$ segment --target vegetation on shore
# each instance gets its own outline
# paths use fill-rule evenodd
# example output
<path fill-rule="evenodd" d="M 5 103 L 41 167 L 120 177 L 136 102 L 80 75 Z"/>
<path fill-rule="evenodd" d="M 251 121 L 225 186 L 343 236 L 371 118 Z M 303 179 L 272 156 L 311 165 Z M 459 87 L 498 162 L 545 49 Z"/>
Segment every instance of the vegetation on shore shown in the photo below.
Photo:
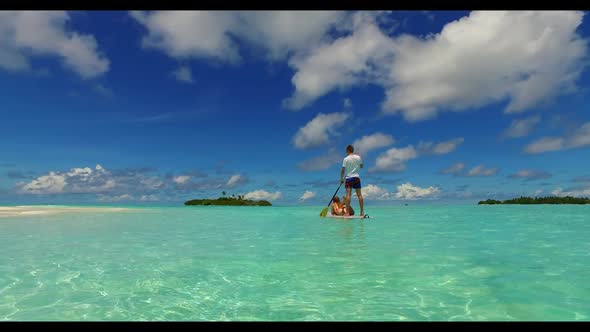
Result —
<path fill-rule="evenodd" d="M 273 205 L 268 201 L 264 200 L 251 200 L 245 199 L 240 195 L 236 197 L 233 196 L 229 197 L 220 197 L 216 199 L 196 199 L 190 200 L 185 202 L 184 205 L 203 205 L 210 206 L 208 205 L 221 206 L 269 206 Z M 222 193 L 225 196 L 225 192 Z"/>
<path fill-rule="evenodd" d="M 520 196 L 522 197 L 501 201 L 492 199 L 488 199 L 484 201 L 479 201 L 477 205 L 484 205 L 507 204 L 590 204 L 590 198 L 579 198 L 570 196 L 560 197 L 553 196 L 539 197 L 528 197 Z"/>

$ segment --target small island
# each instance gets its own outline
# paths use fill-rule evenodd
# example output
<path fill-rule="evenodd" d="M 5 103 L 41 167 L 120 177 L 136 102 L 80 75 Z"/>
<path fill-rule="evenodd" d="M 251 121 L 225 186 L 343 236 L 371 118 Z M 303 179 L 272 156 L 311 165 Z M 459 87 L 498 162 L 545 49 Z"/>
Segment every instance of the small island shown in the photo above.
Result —
<path fill-rule="evenodd" d="M 216 199 L 196 199 L 190 200 L 185 202 L 184 205 L 203 205 L 208 206 L 212 205 L 217 206 L 269 206 L 273 205 L 268 201 L 264 200 L 252 200 L 246 199 L 241 195 L 236 197 L 233 195 L 229 197 L 225 197 L 225 192 L 223 192 L 224 197 L 220 197 Z"/>
<path fill-rule="evenodd" d="M 571 204 L 590 204 L 590 198 L 579 198 L 570 196 L 560 197 L 553 196 L 539 197 L 527 197 L 521 196 L 521 197 L 508 200 L 501 201 L 492 199 L 488 199 L 484 201 L 479 201 L 477 205 L 484 205 L 507 204 Z"/>

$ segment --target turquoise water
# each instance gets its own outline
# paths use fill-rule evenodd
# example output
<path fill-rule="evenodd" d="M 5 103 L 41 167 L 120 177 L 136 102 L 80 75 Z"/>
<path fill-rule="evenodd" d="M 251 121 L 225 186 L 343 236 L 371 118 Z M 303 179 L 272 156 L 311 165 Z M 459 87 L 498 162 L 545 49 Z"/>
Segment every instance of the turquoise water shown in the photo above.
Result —
<path fill-rule="evenodd" d="M 0 320 L 171 320 L 358 321 L 537 320 L 590 320 L 590 206 L 397 206 L 367 208 L 372 220 L 319 219 L 320 207 L 206 207 L 142 208 L 130 212 L 88 213 L 0 218 Z"/>

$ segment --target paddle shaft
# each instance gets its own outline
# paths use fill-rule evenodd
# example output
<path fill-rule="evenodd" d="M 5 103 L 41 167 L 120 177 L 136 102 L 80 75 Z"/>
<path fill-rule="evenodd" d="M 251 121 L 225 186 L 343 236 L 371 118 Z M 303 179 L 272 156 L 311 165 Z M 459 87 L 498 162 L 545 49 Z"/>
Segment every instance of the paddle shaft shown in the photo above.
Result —
<path fill-rule="evenodd" d="M 332 202 L 332 201 L 338 192 L 342 184 L 341 182 L 338 188 L 331 199 L 328 204 L 329 207 L 330 205 Z"/>

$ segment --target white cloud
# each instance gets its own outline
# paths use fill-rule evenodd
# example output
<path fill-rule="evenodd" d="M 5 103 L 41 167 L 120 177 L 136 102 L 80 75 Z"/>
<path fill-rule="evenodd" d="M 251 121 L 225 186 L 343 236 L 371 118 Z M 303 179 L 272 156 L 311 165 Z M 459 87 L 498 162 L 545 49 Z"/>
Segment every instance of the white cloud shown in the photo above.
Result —
<path fill-rule="evenodd" d="M 460 137 L 438 143 L 428 142 L 420 142 L 417 148 L 414 148 L 412 144 L 404 148 L 391 148 L 377 157 L 376 165 L 368 170 L 371 172 L 398 172 L 406 169 L 406 161 L 417 158 L 424 155 L 440 155 L 449 153 L 455 150 L 459 145 L 463 143 L 464 139 Z"/>
<path fill-rule="evenodd" d="M 130 15 L 146 28 L 149 33 L 141 40 L 144 47 L 162 50 L 168 55 L 175 58 L 212 58 L 232 63 L 236 63 L 241 59 L 239 47 L 236 39 L 263 50 L 266 57 L 271 60 L 278 60 L 295 53 L 306 52 L 327 38 L 326 33 L 346 16 L 346 12 L 310 11 L 248 11 L 244 12 L 230 11 L 157 11 L 148 13 L 136 11 Z"/>
<path fill-rule="evenodd" d="M 475 167 L 468 171 L 467 176 L 491 176 L 496 174 L 498 170 L 497 168 L 490 168 L 486 169 L 483 165 L 479 165 Z"/>
<path fill-rule="evenodd" d="M 308 56 L 294 59 L 289 64 L 297 71 L 291 80 L 296 91 L 285 103 L 290 108 L 299 109 L 335 89 L 342 89 L 361 84 L 374 83 L 381 85 L 386 90 L 386 97 L 382 105 L 384 113 L 402 113 L 407 121 L 417 121 L 433 118 L 441 110 L 462 111 L 508 100 L 507 113 L 525 111 L 562 94 L 574 91 L 576 86 L 575 82 L 585 68 L 583 62 L 587 52 L 586 41 L 575 32 L 582 22 L 583 13 L 570 11 L 536 12 L 474 11 L 468 16 L 446 24 L 440 33 L 421 37 L 415 37 L 407 34 L 392 38 L 385 36 L 372 19 L 359 19 L 354 26 L 353 33 L 318 48 Z"/>
<path fill-rule="evenodd" d="M 528 153 L 540 153 L 568 149 L 572 149 L 590 145 L 590 121 L 581 126 L 572 133 L 564 137 L 543 137 L 526 146 L 524 150 Z"/>
<path fill-rule="evenodd" d="M 590 187 L 586 188 L 584 188 L 577 190 L 563 191 L 562 188 L 555 189 L 552 193 L 553 195 L 562 197 L 566 196 L 579 197 L 590 197 Z"/>
<path fill-rule="evenodd" d="M 156 190 L 164 187 L 166 185 L 165 184 L 162 180 L 157 177 L 151 177 L 147 178 L 142 178 L 139 183 L 149 189 Z"/>
<path fill-rule="evenodd" d="M 549 137 L 543 137 L 530 144 L 525 147 L 525 151 L 528 153 L 541 153 L 551 151 L 555 151 L 559 150 L 564 149 L 565 145 L 565 141 L 563 138 Z"/>
<path fill-rule="evenodd" d="M 441 173 L 446 174 L 452 174 L 457 175 L 461 173 L 465 168 L 465 164 L 463 163 L 456 163 L 447 168 L 442 170 Z"/>
<path fill-rule="evenodd" d="M 390 135 L 383 134 L 383 133 L 378 132 L 371 135 L 367 135 L 360 138 L 354 141 L 352 145 L 353 145 L 356 154 L 361 154 L 366 155 L 369 151 L 380 148 L 388 146 L 395 142 L 394 138 Z"/>
<path fill-rule="evenodd" d="M 237 44 L 230 38 L 230 32 L 238 22 L 234 19 L 234 14 L 230 12 L 218 11 L 207 12 L 201 11 L 162 11 L 148 12 L 133 11 L 130 15 L 147 29 L 148 33 L 142 40 L 142 47 L 147 48 L 153 48 L 161 50 L 173 58 L 184 59 L 193 57 L 198 58 L 213 58 L 232 63 L 240 60 Z"/>
<path fill-rule="evenodd" d="M 144 174 L 139 172 L 130 172 L 122 171 L 112 172 L 107 170 L 100 165 L 96 165 L 94 169 L 88 167 L 80 168 L 73 168 L 68 171 L 49 172 L 49 174 L 41 176 L 27 183 L 17 183 L 18 192 L 25 194 L 60 194 L 83 193 L 96 193 L 119 192 L 159 190 L 164 188 L 166 184 L 157 177 L 148 177 Z"/>
<path fill-rule="evenodd" d="M 58 56 L 65 67 L 75 72 L 84 79 L 90 79 L 101 75 L 109 70 L 110 62 L 99 50 L 94 36 L 80 34 L 67 28 L 70 18 L 66 12 L 60 11 L 2 11 L 0 15 L 0 67 L 12 71 L 26 71 L 32 70 L 29 57 L 34 56 Z"/>
<path fill-rule="evenodd" d="M 66 185 L 66 175 L 58 174 L 54 172 L 50 172 L 48 175 L 42 176 L 34 180 L 27 184 L 23 184 L 20 189 L 20 193 L 41 194 L 45 194 L 62 193 Z"/>
<path fill-rule="evenodd" d="M 406 168 L 405 162 L 409 160 L 414 159 L 418 157 L 418 153 L 414 147 L 410 145 L 410 146 L 403 148 L 392 148 L 388 150 L 376 158 L 376 165 L 369 171 L 384 172 L 397 172 L 405 170 Z"/>
<path fill-rule="evenodd" d="M 432 142 L 420 142 L 418 146 L 418 151 L 422 154 L 431 154 L 440 155 L 449 153 L 455 150 L 458 146 L 464 142 L 464 139 L 461 137 L 445 141 L 435 144 Z"/>
<path fill-rule="evenodd" d="M 128 194 L 124 194 L 112 196 L 99 194 L 98 196 L 98 200 L 100 201 L 109 202 L 113 202 L 126 201 L 135 200 L 135 199 L 132 195 Z"/>
<path fill-rule="evenodd" d="M 316 193 L 315 193 L 311 191 L 305 191 L 301 197 L 300 196 L 299 200 L 304 201 L 311 199 L 315 197 L 316 197 Z"/>
<path fill-rule="evenodd" d="M 336 135 L 336 129 L 343 125 L 350 116 L 350 113 L 333 113 L 327 114 L 319 113 L 318 115 L 304 126 L 299 129 L 293 138 L 293 142 L 296 148 L 303 149 L 317 147 L 329 143 L 330 135 Z"/>
<path fill-rule="evenodd" d="M 257 191 L 250 192 L 244 195 L 244 199 L 257 200 L 266 200 L 270 201 L 277 200 L 283 197 L 281 192 L 277 192 L 271 193 L 264 190 L 255 190 Z"/>
<path fill-rule="evenodd" d="M 232 188 L 241 184 L 247 183 L 248 181 L 246 177 L 239 174 L 235 174 L 230 177 L 226 184 L 226 186 Z"/>
<path fill-rule="evenodd" d="M 372 184 L 368 184 L 362 188 L 362 195 L 364 199 L 371 200 L 386 200 L 393 199 L 394 195 L 393 193 L 387 192 L 387 190 Z"/>
<path fill-rule="evenodd" d="M 567 146 L 569 148 L 575 148 L 590 145 L 590 122 L 587 122 L 574 132 L 574 134 L 568 139 Z"/>
<path fill-rule="evenodd" d="M 533 116 L 521 119 L 513 120 L 508 128 L 504 132 L 501 137 L 511 138 L 515 138 L 524 137 L 528 135 L 541 120 L 540 116 Z"/>
<path fill-rule="evenodd" d="M 283 101 L 285 107 L 294 110 L 299 110 L 334 89 L 345 89 L 355 85 L 367 83 L 377 80 L 382 76 L 389 57 L 393 54 L 393 45 L 392 40 L 382 33 L 375 24 L 374 19 L 361 13 L 355 17 L 353 34 L 336 40 L 332 43 L 323 45 L 317 48 L 306 57 L 292 58 L 289 64 L 297 71 L 292 80 L 295 90 L 294 94 Z"/>
<path fill-rule="evenodd" d="M 327 154 L 316 157 L 299 163 L 298 166 L 299 169 L 305 171 L 319 171 L 324 170 L 329 168 L 333 165 L 342 161 L 343 157 L 334 149 L 330 149 Z"/>
<path fill-rule="evenodd" d="M 191 176 L 185 175 L 181 175 L 173 177 L 173 182 L 177 183 L 178 184 L 185 184 L 189 182 L 191 178 Z"/>
<path fill-rule="evenodd" d="M 413 186 L 410 182 L 399 185 L 397 188 L 397 192 L 395 194 L 395 199 L 408 200 L 413 200 L 425 198 L 435 198 L 440 192 L 440 188 L 431 186 L 427 188 L 422 188 L 417 186 Z"/>
<path fill-rule="evenodd" d="M 582 61 L 586 54 L 586 43 L 575 31 L 582 21 L 583 12 L 547 11 L 527 12 L 477 11 L 462 19 L 447 24 L 439 34 L 422 39 L 406 36 L 396 39 L 396 56 L 391 73 L 392 87 L 388 89 L 383 111 L 391 113 L 402 112 L 407 120 L 413 121 L 431 118 L 441 109 L 461 111 L 499 101 L 510 99 L 505 112 L 517 112 L 532 108 L 560 94 L 571 91 L 583 68 Z"/>
<path fill-rule="evenodd" d="M 343 11 L 248 11 L 236 13 L 238 17 L 243 23 L 231 32 L 244 40 L 263 49 L 270 60 L 280 60 L 290 55 L 308 52 L 318 45 L 329 36 L 325 34 L 338 24 L 346 17 L 347 13 Z"/>
<path fill-rule="evenodd" d="M 154 195 L 142 195 L 139 200 L 142 201 L 158 201 L 159 199 L 160 198 Z"/>
<path fill-rule="evenodd" d="M 511 178 L 519 178 L 524 179 L 528 181 L 532 180 L 545 179 L 550 178 L 553 176 L 549 173 L 544 171 L 539 170 L 523 169 L 524 170 L 520 170 L 514 174 L 510 175 Z"/>
<path fill-rule="evenodd" d="M 181 82 L 190 83 L 194 83 L 191 70 L 188 66 L 181 66 L 175 70 L 171 73 L 175 78 L 177 80 Z"/>

